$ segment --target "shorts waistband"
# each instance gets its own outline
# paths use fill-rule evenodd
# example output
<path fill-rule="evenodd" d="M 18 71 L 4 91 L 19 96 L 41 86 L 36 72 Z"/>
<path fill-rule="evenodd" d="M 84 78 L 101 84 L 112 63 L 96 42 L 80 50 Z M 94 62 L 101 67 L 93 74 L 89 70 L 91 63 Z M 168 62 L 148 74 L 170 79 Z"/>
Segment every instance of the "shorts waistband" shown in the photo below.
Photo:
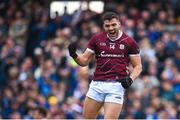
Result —
<path fill-rule="evenodd" d="M 122 82 L 119 80 L 93 80 L 91 81 L 103 82 Z"/>

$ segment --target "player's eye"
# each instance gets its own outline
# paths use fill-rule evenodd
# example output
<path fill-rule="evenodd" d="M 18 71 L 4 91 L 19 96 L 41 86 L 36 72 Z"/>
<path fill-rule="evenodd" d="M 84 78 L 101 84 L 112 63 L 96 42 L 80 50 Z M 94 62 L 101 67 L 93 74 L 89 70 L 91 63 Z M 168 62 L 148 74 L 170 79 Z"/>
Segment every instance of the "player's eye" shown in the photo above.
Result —
<path fill-rule="evenodd" d="M 117 25 L 115 23 L 111 25 L 113 26 L 113 27 Z"/>
<path fill-rule="evenodd" d="M 110 27 L 110 25 L 105 25 L 105 27 Z"/>

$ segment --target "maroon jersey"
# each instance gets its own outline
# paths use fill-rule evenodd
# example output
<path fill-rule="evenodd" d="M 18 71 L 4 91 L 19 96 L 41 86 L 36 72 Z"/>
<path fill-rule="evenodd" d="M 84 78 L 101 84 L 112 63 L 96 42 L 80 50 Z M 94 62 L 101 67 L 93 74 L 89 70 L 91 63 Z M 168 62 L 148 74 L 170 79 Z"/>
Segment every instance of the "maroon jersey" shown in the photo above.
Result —
<path fill-rule="evenodd" d="M 104 81 L 115 80 L 120 79 L 125 77 L 128 76 L 129 73 L 127 69 L 129 62 L 129 56 L 132 55 L 138 55 L 139 53 L 139 48 L 137 44 L 134 39 L 130 38 L 129 36 L 124 33 L 117 39 L 115 40 L 114 41 L 109 38 L 105 32 L 103 32 L 98 34 L 97 34 L 92 37 L 89 42 L 88 47 L 89 50 L 95 53 L 96 59 L 96 68 L 93 76 L 93 80 L 106 80 Z"/>

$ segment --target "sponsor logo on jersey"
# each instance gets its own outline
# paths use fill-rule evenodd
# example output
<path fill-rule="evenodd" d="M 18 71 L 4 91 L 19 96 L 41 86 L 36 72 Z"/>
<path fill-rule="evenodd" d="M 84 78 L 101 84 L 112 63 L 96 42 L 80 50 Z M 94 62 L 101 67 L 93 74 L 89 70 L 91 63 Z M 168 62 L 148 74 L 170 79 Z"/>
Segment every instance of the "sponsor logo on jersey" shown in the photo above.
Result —
<path fill-rule="evenodd" d="M 100 54 L 101 57 L 113 57 L 118 58 L 125 57 L 124 54 L 109 54 L 104 52 L 106 51 L 102 51 Z"/>

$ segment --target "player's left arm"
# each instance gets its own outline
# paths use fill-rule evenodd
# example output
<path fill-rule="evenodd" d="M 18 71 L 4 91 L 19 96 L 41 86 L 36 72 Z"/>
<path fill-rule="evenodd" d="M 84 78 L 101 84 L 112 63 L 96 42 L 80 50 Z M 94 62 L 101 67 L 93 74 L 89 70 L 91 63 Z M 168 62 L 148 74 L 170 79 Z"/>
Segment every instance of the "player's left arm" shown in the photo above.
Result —
<path fill-rule="evenodd" d="M 139 54 L 137 55 L 130 55 L 130 62 L 133 68 L 131 74 L 130 72 L 130 77 L 133 81 L 139 76 L 142 71 L 142 67 L 141 58 Z"/>

